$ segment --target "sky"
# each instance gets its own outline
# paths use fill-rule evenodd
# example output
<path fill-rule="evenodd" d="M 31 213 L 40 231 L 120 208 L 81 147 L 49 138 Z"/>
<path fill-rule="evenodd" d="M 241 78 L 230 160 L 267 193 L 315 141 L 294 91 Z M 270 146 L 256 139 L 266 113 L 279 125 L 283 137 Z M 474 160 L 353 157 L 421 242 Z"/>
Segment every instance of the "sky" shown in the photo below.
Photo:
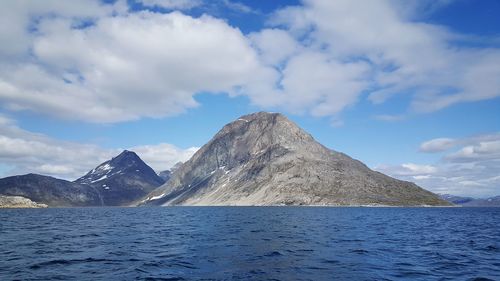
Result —
<path fill-rule="evenodd" d="M 125 149 L 133 150 L 156 171 L 166 170 L 179 161 L 185 161 L 223 126 L 242 115 L 258 111 L 281 112 L 309 132 L 322 144 L 362 161 L 371 168 L 400 179 L 412 181 L 433 192 L 478 197 L 500 195 L 500 16 L 500 2 L 495 0 L 378 0 L 368 1 L 354 0 L 254 1 L 232 0 L 110 0 L 38 1 L 4 1 L 0 10 L 0 171 L 0 177 L 28 173 L 37 173 L 73 180 Z"/>

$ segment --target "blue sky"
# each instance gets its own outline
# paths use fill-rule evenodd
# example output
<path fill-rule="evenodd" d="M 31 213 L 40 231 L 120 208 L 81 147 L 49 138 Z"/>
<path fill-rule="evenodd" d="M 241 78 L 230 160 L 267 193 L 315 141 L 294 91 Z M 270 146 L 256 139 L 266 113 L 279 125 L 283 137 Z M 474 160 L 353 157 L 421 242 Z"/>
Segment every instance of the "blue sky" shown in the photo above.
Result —
<path fill-rule="evenodd" d="M 0 55 L 0 176 L 33 172 L 73 179 L 124 149 L 132 149 L 157 171 L 167 169 L 178 161 L 185 161 L 225 124 L 244 114 L 262 110 L 282 112 L 327 146 L 363 161 L 370 167 L 398 178 L 412 181 L 434 192 L 482 197 L 500 194 L 500 24 L 498 1 L 359 1 L 236 1 L 139 0 L 135 1 L 33 1 L 4 3 L 0 16 L 10 27 L 0 31 Z"/>

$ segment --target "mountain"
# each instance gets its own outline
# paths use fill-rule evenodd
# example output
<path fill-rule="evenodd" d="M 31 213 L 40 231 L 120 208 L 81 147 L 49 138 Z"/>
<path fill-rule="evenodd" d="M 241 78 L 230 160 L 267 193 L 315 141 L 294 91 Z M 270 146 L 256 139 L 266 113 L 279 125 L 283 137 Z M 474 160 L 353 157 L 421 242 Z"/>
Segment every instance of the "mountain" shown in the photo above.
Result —
<path fill-rule="evenodd" d="M 171 171 L 169 170 L 163 170 L 165 171 L 161 171 L 158 175 L 164 182 L 167 182 L 171 177 Z"/>
<path fill-rule="evenodd" d="M 173 173 L 184 163 L 180 162 L 177 162 L 174 166 L 169 169 L 171 170 L 166 170 L 162 171 L 158 174 L 160 178 L 161 178 L 166 182 L 171 178 Z"/>
<path fill-rule="evenodd" d="M 393 206 L 452 205 L 434 194 L 425 190 L 410 182 L 401 181 L 371 170 L 366 165 L 342 153 L 331 150 L 316 142 L 314 138 L 281 114 L 260 112 L 241 117 L 225 126 L 188 161 L 179 168 L 168 182 L 146 196 L 139 204 L 144 205 L 342 205 L 389 205 Z"/>
<path fill-rule="evenodd" d="M 103 163 L 80 178 L 75 181 L 75 183 L 91 186 L 98 189 L 103 199 L 103 204 L 107 206 L 120 206 L 127 205 L 136 200 L 141 198 L 165 182 L 165 181 L 156 174 L 153 169 L 143 162 L 135 152 L 125 150 L 117 156 Z"/>
<path fill-rule="evenodd" d="M 447 194 L 441 194 L 439 195 L 442 199 L 457 205 L 467 207 L 500 207 L 500 196 L 497 196 L 484 199 L 479 199 L 468 197 L 463 197 Z"/>
<path fill-rule="evenodd" d="M 0 195 L 9 196 L 21 196 L 37 203 L 55 207 L 86 206 L 100 206 L 103 204 L 102 199 L 98 191 L 94 187 L 86 185 L 78 184 L 64 180 L 58 179 L 52 177 L 34 174 L 23 175 L 8 177 L 0 179 Z"/>

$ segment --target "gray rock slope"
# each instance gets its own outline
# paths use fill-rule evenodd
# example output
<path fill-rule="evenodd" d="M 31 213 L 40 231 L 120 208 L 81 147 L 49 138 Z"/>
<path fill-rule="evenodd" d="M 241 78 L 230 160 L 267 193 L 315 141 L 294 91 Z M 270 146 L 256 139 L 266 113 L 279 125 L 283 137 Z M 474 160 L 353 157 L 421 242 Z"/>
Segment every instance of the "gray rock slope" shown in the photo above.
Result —
<path fill-rule="evenodd" d="M 146 196 L 138 205 L 340 205 L 389 205 L 393 206 L 452 205 L 434 194 L 419 187 L 413 183 L 398 180 L 371 170 L 362 163 L 342 153 L 331 150 L 318 143 L 311 136 L 281 114 L 260 112 L 241 117 L 237 120 L 225 126 L 188 161 L 180 167 L 169 181 Z"/>
<path fill-rule="evenodd" d="M 134 201 L 138 200 L 164 183 L 165 181 L 157 175 L 153 169 L 143 162 L 141 158 L 134 152 L 125 150 L 117 156 L 101 164 L 82 177 L 76 180 L 75 183 L 94 187 L 101 194 L 104 206 L 118 206 L 127 205 Z"/>
<path fill-rule="evenodd" d="M 44 208 L 48 207 L 47 205 L 34 202 L 27 198 L 20 196 L 1 196 L 0 194 L 0 208 Z"/>
<path fill-rule="evenodd" d="M 101 196 L 94 187 L 78 184 L 64 180 L 42 175 L 32 174 L 23 175 L 8 177 L 0 179 L 0 195 L 11 196 L 21 196 L 29 199 L 37 203 L 45 204 L 52 207 L 90 206 L 100 206 L 103 204 Z"/>

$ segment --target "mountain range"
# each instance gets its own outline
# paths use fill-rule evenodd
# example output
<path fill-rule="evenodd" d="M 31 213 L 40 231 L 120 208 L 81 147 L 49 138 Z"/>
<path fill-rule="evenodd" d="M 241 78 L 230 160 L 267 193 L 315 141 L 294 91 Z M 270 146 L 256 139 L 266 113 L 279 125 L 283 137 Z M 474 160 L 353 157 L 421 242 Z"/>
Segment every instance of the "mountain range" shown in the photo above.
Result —
<path fill-rule="evenodd" d="M 470 207 L 500 207 L 500 196 L 496 196 L 488 198 L 481 199 L 469 197 L 464 197 L 447 194 L 440 194 L 439 196 L 443 199 L 454 204 L 459 206 Z"/>
<path fill-rule="evenodd" d="M 35 202 L 47 205 L 51 207 L 109 206 L 126 206 L 141 198 L 165 182 L 146 164 L 133 152 L 125 150 L 117 156 L 101 164 L 74 182 L 41 175 L 31 174 L 8 177 L 0 179 L 0 195 L 9 196 L 20 196 Z"/>
<path fill-rule="evenodd" d="M 156 189 L 142 200 L 138 205 L 325 205 L 342 206 L 365 205 L 415 206 L 448 206 L 452 204 L 410 182 L 398 180 L 372 170 L 362 163 L 342 153 L 326 148 L 282 114 L 276 113 L 260 112 L 243 116 L 223 127 L 213 138 L 177 169 L 168 182 Z"/>
<path fill-rule="evenodd" d="M 464 206 L 499 206 L 500 197 L 477 199 L 447 195 L 438 196 L 410 182 L 398 180 L 370 169 L 361 162 L 343 153 L 329 149 L 317 142 L 313 137 L 283 115 L 278 113 L 259 112 L 243 116 L 225 126 L 187 161 L 157 174 L 133 152 L 125 150 L 115 157 L 101 164 L 73 182 L 36 174 L 19 175 L 0 179 L 0 196 L 6 205 L 46 206 L 53 207 L 93 206 L 159 206 L 182 205 L 285 205 L 350 206 L 450 206 L 454 204 Z"/>

